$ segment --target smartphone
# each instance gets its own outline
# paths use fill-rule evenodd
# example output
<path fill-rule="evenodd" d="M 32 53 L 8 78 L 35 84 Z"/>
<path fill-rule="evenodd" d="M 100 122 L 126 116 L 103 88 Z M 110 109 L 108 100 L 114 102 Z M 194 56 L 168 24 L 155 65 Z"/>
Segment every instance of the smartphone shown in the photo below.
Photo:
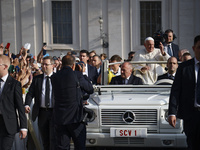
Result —
<path fill-rule="evenodd" d="M 17 67 L 16 69 L 15 67 L 15 72 L 18 73 Z"/>
<path fill-rule="evenodd" d="M 31 58 L 30 60 L 30 64 L 33 64 L 35 60 L 33 59 L 35 58 Z"/>
<path fill-rule="evenodd" d="M 46 55 L 46 51 L 47 50 L 43 49 L 43 55 Z M 43 47 L 46 46 L 46 43 L 43 43 Z"/>
<path fill-rule="evenodd" d="M 4 48 L 7 49 L 10 47 L 10 43 L 7 43 L 6 47 Z"/>
<path fill-rule="evenodd" d="M 24 46 L 24 48 L 30 50 L 31 44 L 30 43 L 26 43 Z"/>

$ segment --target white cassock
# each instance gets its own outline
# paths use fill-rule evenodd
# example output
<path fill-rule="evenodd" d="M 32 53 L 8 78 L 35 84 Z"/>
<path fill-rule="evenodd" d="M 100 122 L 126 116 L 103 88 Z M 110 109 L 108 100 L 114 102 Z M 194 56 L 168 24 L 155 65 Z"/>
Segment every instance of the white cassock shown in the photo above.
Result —
<path fill-rule="evenodd" d="M 144 84 L 153 84 L 157 81 L 157 77 L 160 75 L 164 74 L 166 72 L 164 68 L 165 64 L 163 67 L 161 64 L 133 64 L 134 74 L 139 77 L 143 80 Z M 136 52 L 133 58 L 133 61 L 167 61 L 170 57 L 166 52 L 166 55 L 164 56 L 161 54 L 160 49 L 156 49 L 156 47 L 153 51 L 153 52 L 148 53 L 146 49 L 143 49 Z M 149 66 L 150 68 L 150 69 L 144 72 L 141 72 L 141 68 L 145 67 L 143 66 Z"/>

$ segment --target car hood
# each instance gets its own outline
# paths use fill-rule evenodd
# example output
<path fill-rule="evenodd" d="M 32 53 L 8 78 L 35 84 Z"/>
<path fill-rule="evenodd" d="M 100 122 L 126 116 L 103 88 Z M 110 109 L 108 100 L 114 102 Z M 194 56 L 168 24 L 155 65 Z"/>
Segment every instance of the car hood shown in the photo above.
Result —
<path fill-rule="evenodd" d="M 147 106 L 154 105 L 152 106 L 159 105 L 164 105 L 168 104 L 169 100 L 169 92 L 157 93 L 148 93 L 144 92 L 146 93 L 114 93 L 98 95 L 99 94 L 93 94 L 90 98 L 89 103 L 92 103 L 98 105 L 135 105 L 149 105 Z"/>

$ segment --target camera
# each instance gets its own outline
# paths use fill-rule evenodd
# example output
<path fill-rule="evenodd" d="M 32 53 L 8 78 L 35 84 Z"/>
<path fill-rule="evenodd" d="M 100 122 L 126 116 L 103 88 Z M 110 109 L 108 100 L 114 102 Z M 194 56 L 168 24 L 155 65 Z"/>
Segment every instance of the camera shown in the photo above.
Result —
<path fill-rule="evenodd" d="M 86 64 L 82 61 L 78 61 L 80 62 L 76 63 L 76 65 L 80 65 L 82 69 L 84 67 L 82 66 Z"/>
<path fill-rule="evenodd" d="M 163 43 L 164 42 L 166 37 L 164 36 L 166 36 L 162 30 L 157 30 L 159 31 L 154 32 L 153 37 L 155 44 L 155 48 L 159 48 L 160 42 Z"/>
<path fill-rule="evenodd" d="M 76 63 L 76 67 L 75 67 L 75 70 L 80 71 L 80 69 L 82 70 L 83 69 L 83 65 L 87 66 L 85 64 L 83 61 L 80 61 Z M 80 64 L 80 67 L 79 67 Z M 80 68 L 81 67 L 81 68 Z"/>
<path fill-rule="evenodd" d="M 46 55 L 46 51 L 47 50 L 43 49 L 43 55 Z M 46 46 L 46 43 L 43 43 L 43 47 Z"/>

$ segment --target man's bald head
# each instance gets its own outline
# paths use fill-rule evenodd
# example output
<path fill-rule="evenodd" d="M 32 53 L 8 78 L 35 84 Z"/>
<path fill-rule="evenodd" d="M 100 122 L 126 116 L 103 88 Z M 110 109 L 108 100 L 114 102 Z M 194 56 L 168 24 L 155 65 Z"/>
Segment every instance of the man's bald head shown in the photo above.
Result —
<path fill-rule="evenodd" d="M 8 56 L 0 54 L 2 55 L 0 55 L 1 63 L 8 66 L 9 69 L 10 66 L 10 58 Z"/>
<path fill-rule="evenodd" d="M 10 66 L 10 61 L 9 57 L 8 57 L 5 55 L 0 55 L 0 78 L 1 78 L 7 74 L 8 74 L 8 70 Z"/>
<path fill-rule="evenodd" d="M 121 66 L 121 77 L 125 79 L 129 77 L 132 73 L 132 65 L 128 62 L 124 62 Z"/>

